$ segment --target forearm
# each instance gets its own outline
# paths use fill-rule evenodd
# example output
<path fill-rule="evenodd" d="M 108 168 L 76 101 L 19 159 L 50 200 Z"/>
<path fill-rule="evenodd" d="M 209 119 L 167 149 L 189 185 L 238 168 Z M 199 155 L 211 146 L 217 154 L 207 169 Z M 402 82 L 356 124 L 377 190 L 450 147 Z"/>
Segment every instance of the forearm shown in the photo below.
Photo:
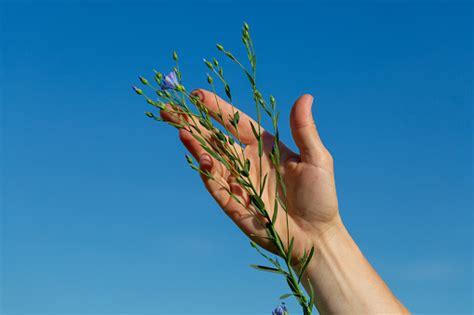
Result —
<path fill-rule="evenodd" d="M 315 304 L 321 314 L 400 314 L 409 312 L 398 300 L 365 258 L 348 232 L 339 218 L 335 227 L 314 241 L 315 249 L 314 257 L 309 264 L 302 281 L 307 291 L 309 292 L 308 277 L 314 290 L 315 298 Z"/>

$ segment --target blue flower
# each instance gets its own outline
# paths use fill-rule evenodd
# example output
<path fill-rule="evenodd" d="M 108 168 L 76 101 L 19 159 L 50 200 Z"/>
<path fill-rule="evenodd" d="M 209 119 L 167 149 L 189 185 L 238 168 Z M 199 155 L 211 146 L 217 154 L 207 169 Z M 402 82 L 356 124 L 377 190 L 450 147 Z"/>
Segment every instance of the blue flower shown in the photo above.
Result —
<path fill-rule="evenodd" d="M 177 76 L 175 71 L 173 71 L 164 77 L 161 83 L 161 87 L 163 90 L 170 89 L 175 89 L 179 84 Z"/>
<path fill-rule="evenodd" d="M 287 309 L 285 303 L 283 303 L 277 307 L 272 313 L 272 315 L 286 315 L 288 314 Z"/>

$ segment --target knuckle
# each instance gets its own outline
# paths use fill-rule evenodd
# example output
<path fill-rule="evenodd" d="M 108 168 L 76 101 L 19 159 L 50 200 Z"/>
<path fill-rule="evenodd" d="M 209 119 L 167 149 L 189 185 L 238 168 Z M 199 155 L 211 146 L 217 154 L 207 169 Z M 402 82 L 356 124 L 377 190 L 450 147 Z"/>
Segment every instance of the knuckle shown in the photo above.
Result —
<path fill-rule="evenodd" d="M 317 164 L 324 165 L 331 167 L 333 166 L 334 162 L 333 157 L 329 151 L 325 148 L 323 147 L 318 150 L 317 154 L 315 154 L 315 159 Z"/>

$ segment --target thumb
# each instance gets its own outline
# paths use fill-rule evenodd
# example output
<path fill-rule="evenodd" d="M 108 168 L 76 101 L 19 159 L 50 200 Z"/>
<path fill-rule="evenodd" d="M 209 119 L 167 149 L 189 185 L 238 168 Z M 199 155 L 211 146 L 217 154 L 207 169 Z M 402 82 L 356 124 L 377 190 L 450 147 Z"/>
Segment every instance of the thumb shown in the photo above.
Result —
<path fill-rule="evenodd" d="M 306 94 L 299 97 L 293 106 L 290 115 L 290 124 L 293 137 L 296 144 L 300 151 L 301 160 L 305 162 L 316 162 L 316 156 L 323 146 L 315 125 L 311 110 L 313 102 L 313 96 Z"/>

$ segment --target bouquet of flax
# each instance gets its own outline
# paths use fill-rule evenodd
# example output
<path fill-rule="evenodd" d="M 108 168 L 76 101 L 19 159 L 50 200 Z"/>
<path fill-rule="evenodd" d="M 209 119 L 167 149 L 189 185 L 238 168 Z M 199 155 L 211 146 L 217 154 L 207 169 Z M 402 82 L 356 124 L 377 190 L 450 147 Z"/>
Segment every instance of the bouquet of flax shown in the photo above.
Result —
<path fill-rule="evenodd" d="M 269 265 L 250 265 L 256 269 L 277 274 L 284 277 L 291 292 L 281 295 L 280 300 L 293 296 L 302 308 L 304 314 L 312 314 L 314 294 L 309 280 L 310 296 L 306 295 L 302 286 L 303 276 L 314 252 L 314 247 L 305 250 L 298 258 L 292 253 L 294 240 L 291 234 L 288 216 L 285 185 L 281 172 L 281 149 L 283 145 L 279 140 L 278 120 L 279 114 L 276 108 L 276 99 L 270 95 L 267 102 L 258 88 L 256 78 L 256 56 L 247 23 L 243 23 L 242 40 L 247 54 L 250 67 L 248 68 L 221 45 L 217 44 L 217 48 L 226 58 L 230 58 L 243 72 L 250 84 L 253 99 L 256 109 L 256 121 L 242 115 L 233 105 L 231 89 L 224 76 L 223 69 L 216 58 L 203 61 L 208 69 L 207 80 L 213 93 L 215 107 L 213 111 L 204 105 L 199 94 L 188 91 L 183 83 L 176 51 L 172 56 L 177 65 L 167 76 L 155 70 L 154 79 L 156 86 L 143 77 L 139 77 L 141 83 L 153 93 L 153 98 L 137 87 L 133 87 L 134 91 L 145 98 L 148 103 L 161 111 L 162 115 L 158 116 L 151 112 L 146 112 L 147 117 L 159 121 L 163 121 L 185 131 L 195 139 L 202 150 L 217 161 L 228 175 L 227 180 L 210 172 L 208 168 L 203 167 L 204 162 L 196 164 L 191 156 L 185 155 L 189 166 L 210 181 L 236 203 L 246 209 L 253 224 L 258 225 L 260 233 L 250 235 L 252 247 L 268 261 Z M 224 101 L 217 96 L 215 82 L 222 84 L 227 98 L 226 107 L 222 106 Z M 273 128 L 273 136 L 261 127 L 262 117 L 270 118 Z M 284 304 L 275 309 L 274 314 L 288 314 Z M 280 235 L 276 226 L 286 224 L 285 235 Z M 248 198 L 242 198 L 235 193 L 236 189 L 243 190 Z M 243 137 L 241 132 L 244 127 L 248 133 L 253 137 Z M 270 255 L 264 248 L 268 249 L 277 256 Z M 297 272 L 292 268 L 298 265 Z M 223 126 L 218 128 L 216 122 Z"/>

